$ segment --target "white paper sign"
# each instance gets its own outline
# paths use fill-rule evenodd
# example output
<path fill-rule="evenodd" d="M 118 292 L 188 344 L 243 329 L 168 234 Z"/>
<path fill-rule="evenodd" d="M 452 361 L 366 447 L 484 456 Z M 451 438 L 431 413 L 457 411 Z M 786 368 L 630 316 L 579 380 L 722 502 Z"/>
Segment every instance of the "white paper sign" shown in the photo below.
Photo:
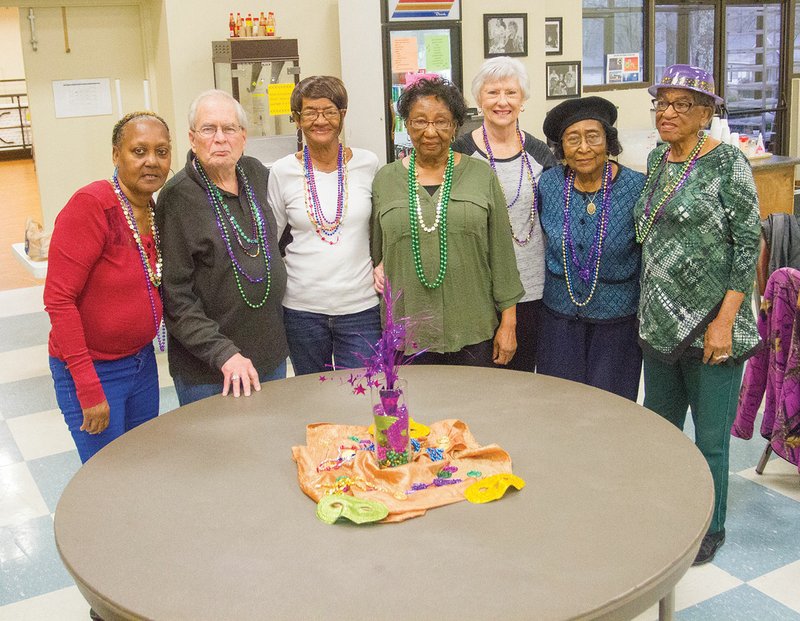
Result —
<path fill-rule="evenodd" d="M 62 118 L 107 115 L 112 114 L 112 105 L 110 79 L 106 78 L 52 81 L 54 98 L 56 118 Z"/>

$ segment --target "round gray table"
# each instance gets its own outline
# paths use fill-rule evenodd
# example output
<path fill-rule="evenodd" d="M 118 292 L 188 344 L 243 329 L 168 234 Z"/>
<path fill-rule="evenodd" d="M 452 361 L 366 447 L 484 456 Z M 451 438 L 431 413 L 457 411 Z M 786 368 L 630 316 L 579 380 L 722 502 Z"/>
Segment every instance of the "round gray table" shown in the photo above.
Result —
<path fill-rule="evenodd" d="M 370 422 L 370 397 L 356 397 L 344 386 L 309 376 L 268 383 L 252 398 L 214 397 L 160 416 L 109 445 L 79 470 L 62 495 L 55 516 L 55 534 L 60 556 L 88 601 L 105 619 L 208 620 L 235 619 L 514 619 L 631 618 L 660 600 L 662 619 L 671 617 L 673 588 L 692 562 L 709 523 L 713 505 L 712 480 L 702 455 L 682 433 L 653 413 L 609 393 L 558 379 L 504 370 L 419 366 L 405 368 L 412 416 L 421 423 L 456 417 L 467 422 L 479 444 L 497 443 L 512 456 L 514 473 L 526 480 L 527 487 L 496 502 L 476 506 L 466 501 L 428 511 L 427 515 L 397 524 L 324 524 L 315 517 L 315 503 L 300 491 L 290 447 L 305 444 L 305 424 L 322 421 L 365 425 Z M 379 546 L 388 550 L 379 558 L 371 552 Z"/>

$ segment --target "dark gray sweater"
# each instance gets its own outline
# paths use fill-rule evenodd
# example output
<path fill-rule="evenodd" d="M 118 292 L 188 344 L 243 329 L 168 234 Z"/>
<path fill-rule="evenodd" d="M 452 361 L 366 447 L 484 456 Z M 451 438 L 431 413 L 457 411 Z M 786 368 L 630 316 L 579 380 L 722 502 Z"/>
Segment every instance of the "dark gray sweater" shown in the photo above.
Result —
<path fill-rule="evenodd" d="M 185 167 L 166 184 L 158 198 L 156 218 L 161 237 L 163 260 L 162 292 L 165 321 L 169 336 L 168 356 L 170 373 L 191 384 L 221 383 L 223 378 L 220 368 L 234 354 L 239 353 L 250 359 L 260 375 L 272 372 L 288 355 L 281 304 L 286 284 L 286 271 L 278 249 L 275 219 L 267 203 L 267 186 L 268 170 L 256 159 L 244 155 L 239 162 L 259 203 L 266 223 L 269 248 L 272 256 L 270 294 L 260 309 L 251 308 L 243 300 L 235 279 L 233 265 L 202 181 L 192 162 L 194 155 L 190 152 Z M 241 182 L 239 197 L 222 191 L 227 207 L 247 235 L 251 235 L 250 208 Z M 238 245 L 230 224 L 223 216 L 235 257 L 243 268 L 254 277 L 264 277 L 266 270 L 263 255 L 251 259 Z M 263 298 L 265 283 L 251 283 L 240 274 L 240 283 L 249 300 L 257 304 Z"/>

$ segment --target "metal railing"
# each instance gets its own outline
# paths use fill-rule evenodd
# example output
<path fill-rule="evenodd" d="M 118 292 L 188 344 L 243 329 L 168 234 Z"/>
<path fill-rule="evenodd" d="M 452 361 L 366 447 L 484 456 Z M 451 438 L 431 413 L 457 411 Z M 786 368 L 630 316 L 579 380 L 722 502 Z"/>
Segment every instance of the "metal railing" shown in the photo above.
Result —
<path fill-rule="evenodd" d="M 0 80 L 0 158 L 7 159 L 32 156 L 31 129 L 30 124 L 26 84 L 24 79 L 14 79 L 12 80 Z"/>

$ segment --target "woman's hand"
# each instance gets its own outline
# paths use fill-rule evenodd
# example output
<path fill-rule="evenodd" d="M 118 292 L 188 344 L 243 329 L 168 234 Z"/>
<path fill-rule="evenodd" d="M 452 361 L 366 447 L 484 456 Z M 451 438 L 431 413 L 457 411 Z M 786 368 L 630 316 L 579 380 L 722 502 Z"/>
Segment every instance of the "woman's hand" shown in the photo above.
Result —
<path fill-rule="evenodd" d="M 257 371 L 252 364 L 251 360 L 238 353 L 235 354 L 224 363 L 221 369 L 224 376 L 222 395 L 225 396 L 232 390 L 234 397 L 239 397 L 242 393 L 246 396 L 251 396 L 251 384 L 255 391 L 260 391 L 261 389 Z"/>
<path fill-rule="evenodd" d="M 716 365 L 726 361 L 731 356 L 732 350 L 732 332 L 733 324 L 722 319 L 718 316 L 709 325 L 706 330 L 704 337 L 704 343 L 703 362 L 712 365 Z"/>
<path fill-rule="evenodd" d="M 727 290 L 716 318 L 709 324 L 704 335 L 704 343 L 703 362 L 708 364 L 715 365 L 722 363 L 729 359 L 732 354 L 732 336 L 734 320 L 739 309 L 745 298 L 744 293 L 733 290 Z"/>
<path fill-rule="evenodd" d="M 85 431 L 92 435 L 100 434 L 108 427 L 110 416 L 110 408 L 106 399 L 100 403 L 91 407 L 83 409 L 83 423 L 80 428 L 81 431 Z"/>
<path fill-rule="evenodd" d="M 373 284 L 374 288 L 379 295 L 382 295 L 384 290 L 385 275 L 383 265 L 383 261 L 373 268 Z"/>
<path fill-rule="evenodd" d="M 501 321 L 494 338 L 493 347 L 493 363 L 501 365 L 505 365 L 509 363 L 513 357 L 517 349 L 516 330 L 516 306 L 512 306 L 501 313 Z"/>

